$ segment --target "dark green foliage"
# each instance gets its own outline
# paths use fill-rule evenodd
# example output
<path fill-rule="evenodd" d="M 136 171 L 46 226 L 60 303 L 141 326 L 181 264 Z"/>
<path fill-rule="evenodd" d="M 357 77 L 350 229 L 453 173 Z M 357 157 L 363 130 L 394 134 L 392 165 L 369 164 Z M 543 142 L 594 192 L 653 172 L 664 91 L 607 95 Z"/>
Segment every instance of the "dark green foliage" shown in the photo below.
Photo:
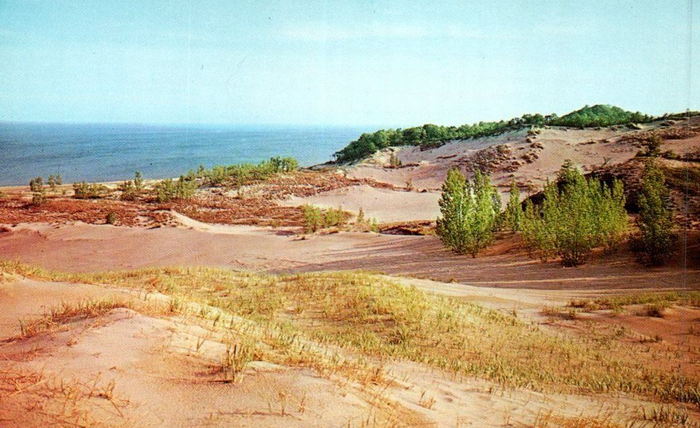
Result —
<path fill-rule="evenodd" d="M 580 127 L 580 128 L 591 127 L 599 127 L 637 123 L 645 123 L 654 120 L 654 117 L 637 112 L 633 112 L 627 111 L 615 106 L 605 105 L 596 105 L 592 106 L 586 106 L 580 109 L 565 115 L 552 121 L 550 125 L 557 126 Z"/>
<path fill-rule="evenodd" d="M 157 201 L 161 203 L 176 200 L 185 200 L 193 197 L 198 187 L 196 180 L 191 176 L 182 176 L 176 181 L 169 179 L 163 180 L 157 183 L 154 187 L 155 196 Z"/>
<path fill-rule="evenodd" d="M 267 179 L 275 174 L 280 173 L 292 172 L 298 169 L 298 163 L 295 158 L 287 157 L 273 157 L 256 165 L 247 163 L 224 166 L 214 166 L 212 169 L 208 170 L 201 165 L 195 174 L 194 170 L 190 173 L 195 177 L 203 179 L 205 184 L 211 186 L 219 186 L 223 185 L 240 186 Z"/>
<path fill-rule="evenodd" d="M 500 199 L 495 188 L 490 182 L 489 176 L 477 171 L 472 181 L 467 181 L 462 173 L 457 169 L 451 169 L 442 187 L 442 194 L 439 202 L 442 217 L 438 218 L 436 231 L 443 244 L 459 254 L 471 254 L 474 258 L 479 251 L 489 245 L 492 241 L 500 212 Z"/>
<path fill-rule="evenodd" d="M 290 172 L 294 171 L 298 169 L 298 163 L 296 159 L 291 157 L 281 157 L 277 156 L 269 159 L 270 168 L 274 173 L 279 172 Z"/>
<path fill-rule="evenodd" d="M 554 114 L 544 116 L 540 114 L 528 114 L 506 121 L 482 122 L 458 126 L 442 126 L 431 124 L 405 129 L 392 129 L 380 130 L 373 133 L 365 133 L 334 155 L 337 161 L 342 163 L 355 161 L 366 157 L 379 150 L 389 147 L 405 145 L 418 145 L 424 148 L 436 147 L 450 140 L 477 138 L 496 135 L 511 131 L 527 128 L 548 126 L 593 127 L 648 122 L 655 118 L 636 112 L 630 112 L 617 107 L 606 105 L 596 105 L 591 107 L 587 106 L 561 117 Z"/>
<path fill-rule="evenodd" d="M 514 180 L 511 185 L 509 196 L 509 200 L 505 210 L 503 213 L 503 226 L 509 230 L 515 232 L 520 230 L 523 213 L 522 207 L 520 201 L 520 191 Z"/>
<path fill-rule="evenodd" d="M 610 250 L 619 245 L 627 229 L 627 214 L 625 210 L 625 200 L 622 183 L 616 180 L 609 186 L 602 184 L 598 179 L 587 179 L 567 161 L 559 172 L 557 183 L 547 184 L 544 191 L 544 200 L 539 208 L 529 200 L 520 226 L 526 244 L 531 251 L 536 253 L 544 260 L 557 255 L 565 266 L 574 266 L 584 263 L 593 248 L 603 246 Z"/>
<path fill-rule="evenodd" d="M 74 194 L 74 198 L 79 199 L 91 199 L 103 197 L 108 191 L 107 187 L 101 184 L 96 183 L 92 184 L 82 181 L 73 184 Z"/>
<path fill-rule="evenodd" d="M 43 178 L 41 177 L 36 177 L 32 179 L 31 179 L 29 183 L 30 191 L 35 192 L 43 192 L 44 190 Z"/>
<path fill-rule="evenodd" d="M 305 205 L 302 207 L 304 216 L 304 228 L 306 233 L 313 233 L 322 229 L 344 225 L 350 216 L 349 214 L 340 208 L 334 209 L 324 209 L 310 205 Z"/>
<path fill-rule="evenodd" d="M 673 229 L 672 212 L 669 208 L 669 191 L 666 186 L 664 174 L 654 159 L 648 159 L 642 179 L 642 186 L 638 199 L 640 211 L 637 223 L 640 230 L 640 236 L 637 243 L 637 247 L 642 253 L 642 258 L 645 263 L 652 265 L 662 265 L 672 253 L 673 246 L 676 238 Z"/>
<path fill-rule="evenodd" d="M 32 204 L 36 205 L 40 205 L 44 203 L 46 199 L 44 185 L 42 177 L 36 177 L 31 179 L 29 185 L 30 189 L 32 193 Z"/>

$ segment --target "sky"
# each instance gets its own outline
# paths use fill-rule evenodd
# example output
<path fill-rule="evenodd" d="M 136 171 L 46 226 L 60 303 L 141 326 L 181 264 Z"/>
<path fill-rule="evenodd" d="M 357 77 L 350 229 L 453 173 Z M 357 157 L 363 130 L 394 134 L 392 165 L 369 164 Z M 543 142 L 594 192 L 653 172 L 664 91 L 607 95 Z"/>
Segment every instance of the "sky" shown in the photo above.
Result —
<path fill-rule="evenodd" d="M 700 65 L 700 2 L 691 0 L 644 1 L 640 0 L 406 1 L 351 0 L 249 1 L 130 1 L 0 0 L 0 121 L 233 124 L 344 125 L 410 126 L 428 123 L 455 125 L 479 121 L 506 119 L 526 113 L 565 113 L 587 104 L 611 104 L 652 114 L 699 109 Z"/>

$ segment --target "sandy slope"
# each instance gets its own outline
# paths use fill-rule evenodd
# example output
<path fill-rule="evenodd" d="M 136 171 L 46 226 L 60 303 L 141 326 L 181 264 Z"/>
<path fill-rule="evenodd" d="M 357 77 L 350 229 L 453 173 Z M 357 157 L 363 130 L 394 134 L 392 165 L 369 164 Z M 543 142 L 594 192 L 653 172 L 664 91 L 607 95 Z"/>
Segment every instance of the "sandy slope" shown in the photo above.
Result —
<path fill-rule="evenodd" d="M 476 258 L 455 255 L 444 248 L 435 236 L 396 236 L 348 232 L 312 236 L 307 239 L 267 229 L 226 227 L 226 233 L 179 228 L 144 229 L 78 224 L 58 226 L 38 225 L 22 225 L 0 234 L 0 257 L 18 260 L 60 270 L 93 271 L 136 268 L 147 266 L 192 265 L 224 266 L 241 269 L 282 272 L 361 269 L 490 287 L 587 290 L 635 288 L 698 288 L 700 284 L 700 254 L 697 237 L 690 236 L 687 266 L 671 265 L 661 268 L 650 269 L 640 266 L 628 252 L 595 256 L 588 264 L 575 268 L 562 268 L 558 262 L 544 263 L 528 257 L 518 242 L 510 238 L 503 240 Z"/>
<path fill-rule="evenodd" d="M 100 317 L 74 321 L 26 339 L 1 340 L 13 334 L 0 334 L 0 421 L 5 426 L 87 425 L 94 426 L 368 426 L 380 421 L 375 399 L 377 392 L 341 378 L 321 376 L 312 370 L 252 361 L 235 383 L 221 383 L 216 367 L 226 349 L 215 333 L 180 316 L 148 316 L 130 309 L 117 308 Z M 390 361 L 384 369 L 393 382 L 381 388 L 381 399 L 405 426 L 529 426 L 548 423 L 555 425 L 584 418 L 595 420 L 625 420 L 638 416 L 640 407 L 653 404 L 631 398 L 541 393 L 516 389 L 504 389 L 490 382 L 450 375 L 414 363 Z M 18 295 L 33 293 L 38 289 L 51 290 L 51 298 L 71 303 L 81 301 L 79 290 L 86 296 L 98 296 L 121 292 L 94 286 L 20 280 L 0 285 L 10 288 Z M 0 315 L 13 309 L 13 316 L 30 317 L 36 313 L 36 304 L 13 305 L 13 301 L 0 298 Z M 465 297 L 473 292 L 477 299 L 482 289 L 459 290 Z M 450 284 L 433 283 L 433 291 L 449 288 Z M 3 324 L 10 315 L 3 315 Z"/>

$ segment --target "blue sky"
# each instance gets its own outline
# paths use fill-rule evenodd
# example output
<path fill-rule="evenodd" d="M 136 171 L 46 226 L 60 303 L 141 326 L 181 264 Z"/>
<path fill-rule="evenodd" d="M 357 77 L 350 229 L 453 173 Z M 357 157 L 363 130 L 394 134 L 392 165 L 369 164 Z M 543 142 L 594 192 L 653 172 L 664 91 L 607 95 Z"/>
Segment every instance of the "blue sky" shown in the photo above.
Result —
<path fill-rule="evenodd" d="M 529 112 L 564 113 L 586 104 L 605 103 L 655 114 L 698 107 L 700 4 L 693 5 L 694 31 L 689 32 L 688 0 L 648 1 L 410 1 L 61 1 L 0 1 L 0 120 L 83 122 L 284 124 L 410 126 L 424 123 L 453 124 L 514 117 Z M 690 36 L 697 47 L 689 58 Z M 691 61 L 696 72 L 688 72 Z"/>

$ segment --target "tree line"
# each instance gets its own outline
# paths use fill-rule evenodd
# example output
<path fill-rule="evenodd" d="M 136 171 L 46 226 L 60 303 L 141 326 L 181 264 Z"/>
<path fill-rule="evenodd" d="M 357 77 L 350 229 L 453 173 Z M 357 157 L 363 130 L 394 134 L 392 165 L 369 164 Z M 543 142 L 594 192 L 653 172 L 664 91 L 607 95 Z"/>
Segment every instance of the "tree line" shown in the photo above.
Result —
<path fill-rule="evenodd" d="M 456 140 L 476 138 L 496 135 L 511 131 L 527 128 L 548 126 L 587 127 L 597 127 L 649 122 L 656 118 L 637 112 L 630 112 L 615 106 L 605 105 L 595 105 L 584 107 L 560 117 L 555 114 L 544 115 L 540 114 L 528 114 L 508 120 L 481 122 L 456 126 L 442 126 L 431 124 L 408 128 L 384 129 L 371 133 L 364 133 L 358 139 L 353 141 L 334 155 L 337 162 L 346 163 L 364 158 L 379 150 L 389 147 L 407 145 L 415 145 L 427 148 L 438 146 L 449 140 Z"/>
<path fill-rule="evenodd" d="M 505 230 L 520 234 L 530 254 L 545 261 L 557 256 L 564 266 L 576 266 L 584 263 L 594 249 L 602 247 L 606 251 L 613 251 L 629 236 L 629 217 L 626 211 L 623 183 L 618 180 L 606 183 L 592 177 L 587 178 L 567 160 L 562 166 L 555 181 L 545 185 L 542 203 L 536 205 L 530 197 L 523 205 L 517 185 L 512 183 L 507 206 L 502 212 L 500 198 L 488 175 L 478 171 L 470 181 L 457 169 L 450 170 L 442 187 L 442 194 L 439 202 L 441 214 L 437 221 L 436 231 L 444 245 L 459 254 L 469 254 L 474 257 L 492 242 L 497 231 Z M 675 237 L 669 194 L 662 171 L 652 156 L 646 161 L 638 203 L 640 211 L 636 221 L 639 232 L 630 240 L 645 264 L 656 265 L 663 264 L 672 253 Z"/>

